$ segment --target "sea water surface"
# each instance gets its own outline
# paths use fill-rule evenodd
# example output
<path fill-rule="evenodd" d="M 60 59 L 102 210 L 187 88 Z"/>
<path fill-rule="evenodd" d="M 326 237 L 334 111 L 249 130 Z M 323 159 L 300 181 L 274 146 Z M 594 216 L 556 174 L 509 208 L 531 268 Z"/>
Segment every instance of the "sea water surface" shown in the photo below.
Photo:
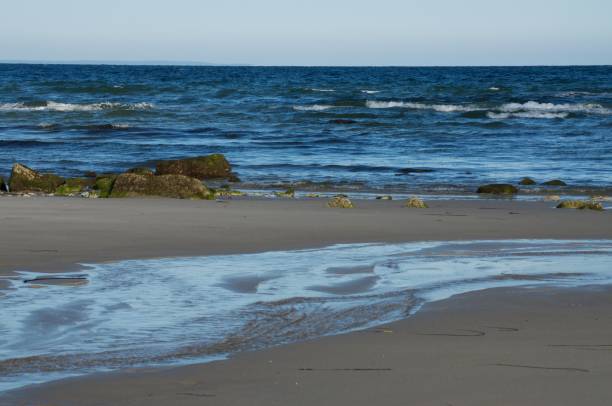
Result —
<path fill-rule="evenodd" d="M 36 168 L 68 176 L 81 175 L 84 171 L 115 172 L 139 165 L 153 165 L 156 160 L 221 152 L 227 155 L 245 184 L 265 185 L 306 181 L 360 188 L 442 191 L 473 191 L 476 185 L 488 182 L 514 182 L 527 175 L 541 182 L 559 177 L 571 185 L 612 187 L 612 67 L 371 68 L 123 66 L 18 65 L 0 64 L 0 174 L 7 175 L 13 162 L 19 161 Z"/>
<path fill-rule="evenodd" d="M 455 294 L 496 287 L 527 286 L 577 286 L 612 283 L 612 241 L 509 240 L 504 241 L 429 242 L 396 244 L 358 244 L 336 245 L 325 248 L 252 254 L 123 261 L 88 265 L 82 272 L 61 274 L 18 273 L 10 282 L 10 289 L 0 292 L 0 391 L 73 375 L 139 366 L 183 364 L 222 358 L 229 354 L 371 327 L 410 316 L 427 302 L 444 299 Z"/>

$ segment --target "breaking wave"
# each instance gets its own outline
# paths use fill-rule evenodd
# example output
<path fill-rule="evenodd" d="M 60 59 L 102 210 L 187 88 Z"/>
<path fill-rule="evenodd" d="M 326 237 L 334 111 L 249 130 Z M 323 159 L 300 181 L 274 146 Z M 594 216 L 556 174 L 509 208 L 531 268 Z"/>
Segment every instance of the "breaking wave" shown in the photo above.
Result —
<path fill-rule="evenodd" d="M 131 104 L 126 103 L 108 102 L 85 104 L 64 103 L 51 101 L 46 101 L 41 103 L 25 103 L 21 102 L 17 103 L 0 103 L 0 111 L 23 111 L 27 112 L 40 111 L 67 112 L 82 112 L 108 110 L 146 110 L 154 108 L 154 104 L 143 102 Z"/>
<path fill-rule="evenodd" d="M 403 108 L 422 110 L 432 110 L 440 112 L 465 112 L 479 110 L 483 110 L 477 106 L 471 105 L 436 104 L 429 104 L 414 102 L 390 101 L 366 101 L 366 107 L 373 109 Z"/>
<path fill-rule="evenodd" d="M 293 109 L 297 111 L 321 111 L 330 109 L 336 107 L 331 105 L 326 105 L 314 104 L 316 105 L 302 106 L 294 106 Z"/>

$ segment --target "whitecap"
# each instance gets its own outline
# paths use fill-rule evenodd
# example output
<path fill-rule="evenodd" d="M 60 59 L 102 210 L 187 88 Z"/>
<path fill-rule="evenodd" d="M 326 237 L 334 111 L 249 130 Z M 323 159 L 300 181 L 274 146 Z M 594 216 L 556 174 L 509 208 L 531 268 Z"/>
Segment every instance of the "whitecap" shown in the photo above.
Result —
<path fill-rule="evenodd" d="M 562 112 L 573 113 L 611 114 L 612 110 L 606 108 L 599 104 L 591 103 L 564 104 L 542 103 L 533 101 L 529 101 L 525 103 L 506 103 L 499 108 L 499 111 L 508 113 L 525 112 L 548 112 L 555 113 Z"/>
<path fill-rule="evenodd" d="M 143 102 L 132 104 L 112 102 L 105 102 L 86 104 L 65 103 L 52 101 L 48 101 L 40 105 L 28 105 L 24 103 L 0 103 L 0 111 L 18 111 L 29 112 L 42 111 L 65 112 L 81 112 L 107 110 L 145 110 L 154 108 L 154 104 Z"/>
<path fill-rule="evenodd" d="M 488 112 L 487 116 L 492 119 L 501 119 L 516 118 L 539 119 L 563 119 L 568 117 L 570 113 L 564 112 L 541 112 L 534 111 L 530 112 L 503 113 Z"/>
<path fill-rule="evenodd" d="M 489 90 L 494 91 L 498 91 L 501 89 L 498 87 L 490 87 Z"/>
<path fill-rule="evenodd" d="M 374 109 L 403 108 L 425 110 L 433 110 L 439 112 L 464 112 L 482 110 L 480 107 L 472 105 L 435 104 L 428 104 L 411 102 L 393 101 L 366 101 L 366 107 Z"/>
<path fill-rule="evenodd" d="M 373 94 L 380 93 L 380 91 L 376 90 L 361 90 L 362 93 L 369 94 Z"/>
<path fill-rule="evenodd" d="M 314 104 L 316 105 L 300 106 L 294 106 L 293 109 L 297 111 L 321 111 L 329 109 L 334 108 L 334 106 L 328 105 L 324 105 Z"/>
<path fill-rule="evenodd" d="M 324 89 L 314 88 L 310 88 L 312 89 L 308 89 L 315 92 L 335 92 L 335 90 L 333 89 Z"/>

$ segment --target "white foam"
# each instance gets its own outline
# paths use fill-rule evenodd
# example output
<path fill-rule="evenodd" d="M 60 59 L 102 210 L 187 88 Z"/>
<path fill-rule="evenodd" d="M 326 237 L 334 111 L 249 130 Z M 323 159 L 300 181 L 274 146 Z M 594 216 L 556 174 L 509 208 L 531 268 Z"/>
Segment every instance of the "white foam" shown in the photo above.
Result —
<path fill-rule="evenodd" d="M 590 103 L 586 104 L 582 103 L 572 104 L 565 104 L 543 103 L 533 101 L 529 101 L 525 103 L 508 103 L 501 106 L 498 110 L 502 112 L 512 113 L 521 112 L 543 112 L 558 113 L 562 112 L 569 113 L 580 113 L 603 114 L 611 114 L 612 110 L 605 108 L 601 104 Z"/>
<path fill-rule="evenodd" d="M 309 90 L 316 92 L 335 92 L 335 89 L 324 89 L 316 88 L 312 88 Z"/>
<path fill-rule="evenodd" d="M 369 94 L 373 94 L 380 93 L 380 91 L 376 90 L 361 90 L 362 93 Z"/>
<path fill-rule="evenodd" d="M 86 104 L 63 103 L 52 101 L 47 101 L 44 105 L 32 106 L 27 105 L 24 103 L 0 103 L 0 111 L 23 111 L 27 112 L 42 111 L 65 112 L 81 112 L 107 110 L 145 110 L 154 108 L 154 104 L 143 102 L 131 104 L 112 102 L 105 102 Z"/>
<path fill-rule="evenodd" d="M 293 109 L 297 111 L 322 111 L 334 108 L 335 106 L 330 105 L 326 105 L 314 104 L 316 105 L 300 106 L 294 106 Z"/>
<path fill-rule="evenodd" d="M 465 112 L 479 110 L 483 110 L 476 105 L 464 105 L 442 104 L 429 104 L 414 102 L 392 101 L 366 101 L 366 107 L 373 109 L 403 108 L 422 110 L 433 110 L 439 112 Z"/>
<path fill-rule="evenodd" d="M 490 87 L 489 90 L 494 91 L 498 91 L 501 89 L 498 87 Z"/>
<path fill-rule="evenodd" d="M 538 119 L 563 119 L 568 117 L 569 113 L 565 112 L 563 113 L 545 112 L 532 111 L 530 112 L 504 113 L 500 113 L 488 112 L 487 116 L 492 119 L 502 119 L 515 118 Z"/>

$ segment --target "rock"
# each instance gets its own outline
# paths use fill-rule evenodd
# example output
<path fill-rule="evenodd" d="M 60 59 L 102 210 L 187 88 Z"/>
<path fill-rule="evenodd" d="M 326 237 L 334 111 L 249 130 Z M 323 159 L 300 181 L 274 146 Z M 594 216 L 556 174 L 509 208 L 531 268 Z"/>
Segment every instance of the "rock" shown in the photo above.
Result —
<path fill-rule="evenodd" d="M 9 186 L 10 192 L 22 192 L 27 191 L 36 192 L 53 193 L 58 187 L 64 183 L 64 179 L 54 174 L 43 174 L 36 171 L 21 164 L 17 163 L 13 165 Z"/>
<path fill-rule="evenodd" d="M 78 194 L 81 192 L 89 189 L 95 185 L 95 179 L 89 178 L 67 178 L 64 184 L 60 185 L 55 191 L 55 195 L 62 196 L 70 196 Z"/>
<path fill-rule="evenodd" d="M 3 177 L 1 175 L 0 177 L 0 191 L 6 192 L 7 190 L 7 185 L 6 185 Z"/>
<path fill-rule="evenodd" d="M 354 208 L 354 206 L 350 199 L 345 195 L 336 195 L 328 201 L 327 206 L 331 208 L 341 208 L 345 209 Z"/>
<path fill-rule="evenodd" d="M 309 193 L 305 195 L 305 197 L 310 198 L 317 198 L 321 197 L 320 194 L 316 193 Z"/>
<path fill-rule="evenodd" d="M 567 209 L 577 209 L 582 210 L 587 209 L 592 210 L 603 211 L 603 206 L 601 203 L 592 201 L 572 200 L 567 200 L 560 203 L 556 208 Z"/>
<path fill-rule="evenodd" d="M 96 178 L 98 176 L 96 172 L 92 171 L 87 171 L 83 173 L 83 176 L 87 178 Z"/>
<path fill-rule="evenodd" d="M 110 174 L 107 175 L 102 175 L 96 178 L 93 188 L 97 193 L 97 196 L 101 198 L 109 198 L 115 181 L 118 175 Z"/>
<path fill-rule="evenodd" d="M 567 184 L 561 180 L 556 179 L 554 180 L 548 181 L 543 183 L 543 185 L 550 186 L 567 186 Z"/>
<path fill-rule="evenodd" d="M 382 196 L 378 196 L 377 195 L 376 200 L 393 200 L 392 196 L 388 195 L 384 195 Z"/>
<path fill-rule="evenodd" d="M 128 170 L 127 173 L 129 173 L 141 175 L 149 175 L 151 176 L 155 174 L 153 170 L 147 167 L 136 167 Z"/>
<path fill-rule="evenodd" d="M 557 201 L 561 200 L 560 196 L 556 195 L 548 195 L 544 197 L 544 201 Z"/>
<path fill-rule="evenodd" d="M 527 177 L 523 177 L 519 182 L 520 185 L 526 185 L 524 186 L 535 185 L 536 183 L 534 179 Z"/>
<path fill-rule="evenodd" d="M 275 196 L 285 198 L 295 198 L 295 189 L 291 188 L 288 188 L 286 191 L 282 192 L 274 192 Z"/>
<path fill-rule="evenodd" d="M 153 176 L 125 173 L 118 176 L 114 182 L 110 196 L 111 198 L 128 197 L 153 196 L 186 199 L 184 198 L 207 199 L 211 197 L 210 191 L 198 179 L 181 175 L 167 175 Z"/>
<path fill-rule="evenodd" d="M 405 206 L 409 208 L 417 208 L 421 209 L 424 208 L 428 208 L 428 206 L 424 201 L 417 197 L 413 197 L 407 201 Z"/>
<path fill-rule="evenodd" d="M 174 160 L 159 161 L 156 166 L 156 175 L 166 175 L 170 174 L 177 175 L 182 175 L 195 178 L 200 180 L 211 179 L 227 179 L 231 181 L 238 181 L 238 178 L 232 173 L 232 169 L 230 164 L 222 154 L 214 154 L 212 155 L 184 159 Z"/>
<path fill-rule="evenodd" d="M 514 194 L 518 193 L 518 189 L 514 186 L 509 184 L 490 184 L 486 185 L 478 187 L 477 193 L 498 194 Z"/>

